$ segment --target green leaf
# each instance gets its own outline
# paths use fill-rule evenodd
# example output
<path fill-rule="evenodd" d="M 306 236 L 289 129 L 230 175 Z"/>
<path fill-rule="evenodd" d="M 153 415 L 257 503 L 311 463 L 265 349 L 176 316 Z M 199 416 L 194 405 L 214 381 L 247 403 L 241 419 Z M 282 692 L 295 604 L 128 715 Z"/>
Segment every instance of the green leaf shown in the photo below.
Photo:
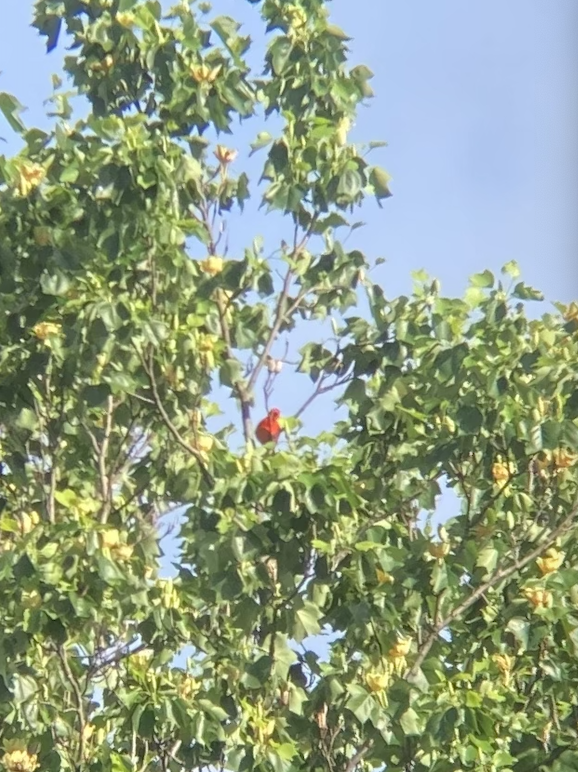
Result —
<path fill-rule="evenodd" d="M 355 80 L 364 82 L 374 77 L 374 73 L 365 65 L 358 65 L 350 70 L 351 75 Z"/>
<path fill-rule="evenodd" d="M 40 278 L 41 287 L 44 294 L 56 296 L 65 296 L 70 289 L 71 284 L 69 278 L 64 273 L 57 271 L 51 274 L 45 271 Z"/>
<path fill-rule="evenodd" d="M 160 346 L 167 338 L 169 334 L 169 329 L 167 324 L 160 320 L 150 320 L 142 324 L 141 331 L 145 340 L 154 345 L 155 346 Z"/>
<path fill-rule="evenodd" d="M 477 709 L 481 707 L 483 703 L 483 697 L 479 693 L 469 689 L 466 693 L 465 703 L 467 707 Z"/>
<path fill-rule="evenodd" d="M 422 692 L 426 692 L 429 691 L 430 686 L 428 681 L 422 669 L 418 668 L 416 672 L 413 672 L 413 670 L 407 678 L 408 682 L 413 685 Z"/>
<path fill-rule="evenodd" d="M 218 721 L 223 721 L 230 718 L 228 713 L 219 705 L 207 699 L 199 699 L 198 704 L 200 708 L 213 718 Z"/>
<path fill-rule="evenodd" d="M 569 449 L 575 452 L 578 451 L 578 427 L 571 421 L 565 421 L 560 428 L 558 439 L 560 443 L 569 447 Z M 549 435 L 544 437 L 544 442 L 547 446 L 547 447 L 552 449 L 557 446 L 551 444 L 552 441 Z M 549 422 L 545 425 L 544 430 L 548 426 Z"/>
<path fill-rule="evenodd" d="M 105 302 L 99 302 L 94 304 L 92 311 L 92 315 L 93 315 L 102 322 L 108 331 L 112 331 L 117 329 L 121 322 L 115 303 Z"/>
<path fill-rule="evenodd" d="M 247 175 L 243 172 L 239 176 L 237 180 L 237 186 L 236 195 L 238 204 L 242 212 L 244 206 L 244 202 L 250 197 L 249 186 L 249 179 Z"/>
<path fill-rule="evenodd" d="M 96 561 L 97 559 L 98 572 L 101 578 L 109 585 L 117 585 L 123 582 L 124 576 L 122 572 L 118 569 L 116 564 L 102 555 L 97 555 Z"/>
<path fill-rule="evenodd" d="M 468 405 L 465 405 L 460 407 L 456 413 L 456 417 L 461 430 L 468 434 L 477 434 L 483 425 L 484 421 L 484 417 L 480 410 L 476 407 Z"/>
<path fill-rule="evenodd" d="M 527 285 L 520 281 L 514 288 L 512 293 L 513 297 L 518 298 L 524 300 L 532 300 L 541 301 L 545 299 L 543 293 Z"/>
<path fill-rule="evenodd" d="M 245 674 L 241 679 L 241 683 L 248 688 L 261 688 L 268 680 L 271 676 L 272 666 L 272 659 L 268 655 L 264 655 L 255 662 L 247 665 Z"/>
<path fill-rule="evenodd" d="M 539 445 L 538 450 L 542 449 L 542 447 L 549 449 L 553 449 L 557 447 L 562 443 L 567 443 L 573 445 L 572 439 L 578 439 L 578 433 L 577 428 L 570 422 L 566 422 L 561 424 L 553 420 L 546 420 L 540 426 L 540 440 L 536 442 Z"/>
<path fill-rule="evenodd" d="M 293 620 L 293 629 L 292 634 L 297 642 L 303 641 L 306 637 L 319 634 L 322 630 L 319 622 L 321 615 L 321 611 L 316 605 L 306 600 L 302 602 L 302 607 L 295 610 Z"/>
<path fill-rule="evenodd" d="M 486 299 L 486 295 L 481 288 L 476 286 L 472 286 L 467 288 L 464 294 L 464 298 L 469 308 L 474 309 L 480 306 L 485 299 Z"/>
<path fill-rule="evenodd" d="M 345 704 L 345 707 L 350 710 L 360 723 L 364 724 L 370 717 L 375 705 L 373 698 L 367 690 L 359 685 L 350 684 L 347 689 L 350 695 Z"/>
<path fill-rule="evenodd" d="M 432 590 L 435 595 L 437 595 L 448 586 L 448 573 L 445 561 L 436 561 L 433 566 L 431 582 L 432 586 Z"/>
<path fill-rule="evenodd" d="M 528 422 L 521 422 L 521 426 L 525 428 L 526 433 L 528 437 L 528 451 L 531 453 L 536 453 L 543 449 L 543 441 L 542 424 L 531 424 L 528 427 Z"/>
<path fill-rule="evenodd" d="M 31 676 L 16 673 L 13 677 L 13 684 L 12 688 L 14 696 L 14 700 L 17 705 L 24 702 L 37 693 L 38 689 L 38 686 L 35 680 Z"/>
<path fill-rule="evenodd" d="M 258 150 L 269 145 L 273 141 L 273 137 L 266 131 L 261 131 L 257 136 L 256 140 L 250 144 L 251 150 L 250 156 Z"/>
<path fill-rule="evenodd" d="M 27 129 L 18 115 L 25 109 L 23 107 L 16 98 L 4 92 L 0 92 L 0 110 L 12 129 L 16 132 L 21 134 Z"/>
<path fill-rule="evenodd" d="M 486 568 L 488 573 L 493 572 L 497 566 L 499 558 L 499 554 L 498 550 L 491 546 L 486 546 L 479 551 L 476 562 L 476 566 Z"/>
<path fill-rule="evenodd" d="M 281 36 L 277 38 L 271 46 L 270 49 L 271 62 L 274 74 L 278 76 L 282 75 L 292 51 L 292 44 L 288 37 Z"/>
<path fill-rule="evenodd" d="M 242 366 L 238 359 L 226 359 L 221 366 L 219 370 L 219 376 L 221 384 L 225 386 L 232 387 L 241 379 L 242 373 Z"/>
<path fill-rule="evenodd" d="M 511 260 L 502 267 L 501 272 L 506 275 L 508 275 L 512 278 L 517 278 L 520 274 L 520 269 L 517 262 L 515 260 Z"/>
<path fill-rule="evenodd" d="M 16 421 L 16 425 L 20 428 L 25 429 L 29 431 L 33 431 L 36 427 L 38 423 L 38 419 L 35 412 L 28 408 L 23 408 L 20 412 Z"/>
<path fill-rule="evenodd" d="M 222 15 L 215 18 L 210 25 L 217 33 L 223 42 L 226 43 L 231 38 L 236 37 L 241 25 L 231 17 Z"/>
<path fill-rule="evenodd" d="M 530 628 L 530 624 L 526 619 L 519 617 L 513 617 L 508 622 L 506 626 L 507 631 L 511 632 L 524 649 L 527 649 L 528 645 Z"/>
<path fill-rule="evenodd" d="M 80 172 L 79 167 L 75 164 L 70 164 L 64 168 L 59 177 L 60 182 L 65 183 L 72 183 L 76 182 L 79 176 Z"/>
<path fill-rule="evenodd" d="M 51 15 L 47 17 L 41 30 L 42 34 L 46 35 L 48 38 L 46 45 L 46 50 L 48 54 L 57 46 L 62 24 L 62 16 Z"/>
<path fill-rule="evenodd" d="M 118 752 L 115 751 L 110 753 L 111 772 L 131 772 L 134 766 L 129 758 L 125 758 Z"/>
<path fill-rule="evenodd" d="M 146 707 L 139 719 L 138 724 L 138 732 L 142 737 L 150 739 L 153 737 L 156 723 L 155 716 L 155 711 L 150 707 Z"/>
<path fill-rule="evenodd" d="M 351 202 L 358 196 L 361 191 L 362 185 L 361 176 L 356 170 L 350 169 L 346 169 L 340 177 L 337 189 L 337 194 L 339 198 L 347 202 Z"/>
<path fill-rule="evenodd" d="M 326 217 L 318 219 L 313 228 L 313 233 L 323 233 L 330 228 L 336 228 L 348 225 L 348 221 L 342 216 L 334 212 Z"/>
<path fill-rule="evenodd" d="M 421 269 L 412 270 L 410 273 L 412 279 L 417 286 L 430 282 L 430 276 L 425 269 L 421 268 Z"/>
<path fill-rule="evenodd" d="M 355 544 L 354 547 L 357 551 L 362 552 L 366 552 L 370 551 L 375 550 L 381 546 L 380 543 L 369 541 L 360 541 Z"/>
<path fill-rule="evenodd" d="M 78 504 L 78 498 L 77 494 L 73 491 L 69 489 L 55 491 L 54 497 L 58 503 L 67 508 L 72 508 Z"/>
<path fill-rule="evenodd" d="M 282 745 L 273 745 L 266 751 L 266 757 L 273 772 L 286 772 L 289 768 L 293 769 L 293 765 L 289 765 L 287 762 L 291 760 L 292 757 L 287 749 L 293 747 L 290 743 L 285 743 Z M 293 751 L 294 756 L 296 751 Z"/>
<path fill-rule="evenodd" d="M 469 281 L 471 286 L 477 288 L 493 288 L 495 280 L 493 275 L 491 271 L 485 270 L 484 272 L 475 274 L 470 277 Z"/>
<path fill-rule="evenodd" d="M 369 181 L 374 191 L 375 196 L 378 201 L 391 196 L 392 194 L 389 188 L 389 183 L 391 180 L 391 176 L 383 169 L 379 167 L 372 167 L 369 177 Z"/>
<path fill-rule="evenodd" d="M 424 729 L 424 721 L 414 709 L 410 707 L 402 715 L 400 719 L 400 724 L 406 736 L 417 736 L 422 734 Z"/>
<path fill-rule="evenodd" d="M 330 35 L 344 41 L 351 40 L 351 39 L 339 26 L 332 24 L 328 24 L 324 30 Z"/>
<path fill-rule="evenodd" d="M 87 385 L 82 392 L 83 398 L 88 407 L 100 407 L 104 405 L 110 395 L 110 388 L 105 384 L 101 384 L 97 385 Z"/>

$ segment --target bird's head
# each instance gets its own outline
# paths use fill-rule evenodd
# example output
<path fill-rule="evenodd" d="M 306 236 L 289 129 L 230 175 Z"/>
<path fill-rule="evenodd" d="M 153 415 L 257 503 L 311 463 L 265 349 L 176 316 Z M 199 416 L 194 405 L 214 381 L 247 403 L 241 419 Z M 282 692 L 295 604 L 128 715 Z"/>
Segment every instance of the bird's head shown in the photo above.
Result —
<path fill-rule="evenodd" d="M 281 414 L 281 412 L 278 408 L 274 408 L 270 410 L 268 414 L 269 418 L 275 420 L 279 418 Z"/>

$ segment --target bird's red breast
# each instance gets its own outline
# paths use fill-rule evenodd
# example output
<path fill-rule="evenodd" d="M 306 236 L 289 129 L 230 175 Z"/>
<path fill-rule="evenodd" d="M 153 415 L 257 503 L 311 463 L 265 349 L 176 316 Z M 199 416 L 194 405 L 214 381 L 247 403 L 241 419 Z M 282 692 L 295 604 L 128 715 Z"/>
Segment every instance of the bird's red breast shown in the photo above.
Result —
<path fill-rule="evenodd" d="M 255 432 L 256 437 L 260 443 L 265 444 L 271 442 L 277 442 L 281 432 L 281 426 L 279 422 L 280 410 L 276 408 L 272 408 L 269 412 L 267 416 L 258 423 Z"/>

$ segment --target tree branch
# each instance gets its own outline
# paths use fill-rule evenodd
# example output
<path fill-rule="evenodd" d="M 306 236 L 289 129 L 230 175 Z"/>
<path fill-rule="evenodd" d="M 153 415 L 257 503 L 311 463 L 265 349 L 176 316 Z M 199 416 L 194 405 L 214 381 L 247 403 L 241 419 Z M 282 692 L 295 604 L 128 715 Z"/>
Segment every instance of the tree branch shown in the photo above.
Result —
<path fill-rule="evenodd" d="M 292 270 L 288 268 L 278 300 L 275 313 L 275 319 L 270 331 L 264 348 L 249 378 L 247 389 L 251 393 L 270 352 L 273 345 L 276 340 L 287 312 L 286 305 L 293 276 Z"/>
<path fill-rule="evenodd" d="M 108 452 L 112 430 L 112 423 L 114 411 L 114 401 L 112 395 L 108 396 L 106 409 L 104 435 L 98 451 L 98 463 L 102 501 L 102 507 L 100 517 L 101 524 L 106 524 L 110 513 L 112 500 L 112 479 L 107 468 Z"/>
<path fill-rule="evenodd" d="M 317 396 L 326 393 L 347 383 L 353 378 L 351 376 L 347 376 L 341 379 L 336 380 L 335 382 L 327 386 L 323 385 L 327 378 L 331 377 L 331 374 L 326 373 L 321 375 L 313 391 L 297 411 L 294 415 L 294 418 L 298 418 L 314 400 Z"/>
<path fill-rule="evenodd" d="M 253 432 L 250 418 L 251 390 L 241 381 L 236 381 L 234 385 L 240 401 L 243 426 L 243 430 L 245 441 L 248 442 L 252 437 Z M 225 343 L 228 358 L 232 360 L 239 361 L 237 357 L 233 354 L 233 350 L 230 329 L 226 317 L 227 306 L 223 301 L 223 294 L 219 287 L 216 292 L 216 300 L 219 316 L 222 337 Z M 210 254 L 216 254 L 218 243 L 214 238 L 213 234 L 214 216 L 211 223 L 209 214 L 206 204 L 204 203 L 199 208 L 202 215 L 202 221 L 208 236 Z"/>
<path fill-rule="evenodd" d="M 163 404 L 159 394 L 158 387 L 154 374 L 152 354 L 148 366 L 144 356 L 140 350 L 135 347 L 149 381 L 155 404 L 160 415 L 167 428 L 179 446 L 193 456 L 199 465 L 203 479 L 211 489 L 214 485 L 214 479 L 206 467 L 201 453 L 183 438 L 180 433 L 171 420 Z"/>
<path fill-rule="evenodd" d="M 49 523 L 53 525 L 56 523 L 56 509 L 55 505 L 56 499 L 55 500 L 56 488 L 56 468 L 54 464 L 54 458 L 53 456 L 49 476 L 49 484 L 48 503 L 47 510 Z"/>
<path fill-rule="evenodd" d="M 556 539 L 571 527 L 578 513 L 578 500 L 570 512 L 554 530 L 536 547 L 527 554 L 507 567 L 495 570 L 488 580 L 479 585 L 475 590 L 435 625 L 420 648 L 416 659 L 413 665 L 405 674 L 405 678 L 415 676 L 428 654 L 430 650 L 441 631 L 458 618 L 488 590 L 523 568 L 537 558 L 554 543 Z"/>
<path fill-rule="evenodd" d="M 51 391 L 51 384 L 52 368 L 50 359 L 45 376 L 44 383 L 45 393 L 42 400 L 34 398 L 34 410 L 41 428 L 41 432 L 45 437 L 48 453 L 45 453 L 45 445 L 43 436 L 39 441 L 39 450 L 41 462 L 41 473 L 44 486 L 48 481 L 48 490 L 46 494 L 46 508 L 49 523 L 56 524 L 56 504 L 55 499 L 57 476 L 56 456 L 57 446 L 48 427 L 50 423 Z M 63 406 L 61 402 L 60 418 L 62 418 Z"/>
<path fill-rule="evenodd" d="M 79 740 L 77 756 L 77 761 L 80 765 L 84 759 L 85 753 L 85 737 L 86 718 L 84 708 L 83 694 L 79 684 L 72 671 L 65 652 L 62 647 L 58 646 L 56 650 L 57 655 L 61 661 L 64 672 L 72 688 L 76 704 L 76 710 L 79 722 Z"/>
<path fill-rule="evenodd" d="M 354 772 L 357 766 L 363 759 L 370 750 L 372 746 L 372 740 L 368 738 L 363 743 L 355 754 L 350 758 L 345 767 L 344 772 Z"/>
<path fill-rule="evenodd" d="M 100 651 L 91 657 L 88 657 L 89 663 L 89 677 L 92 678 L 96 676 L 103 670 L 111 666 L 115 666 L 123 660 L 148 648 L 148 644 L 144 643 L 139 644 L 133 648 L 129 648 L 134 644 L 134 640 L 123 644 L 112 653 L 109 648 L 106 652 Z M 108 658 L 103 658 L 108 654 Z"/>
<path fill-rule="evenodd" d="M 289 268 L 285 276 L 282 289 L 278 299 L 275 314 L 275 319 L 266 341 L 265 346 L 254 369 L 251 374 L 248 382 L 247 389 L 250 394 L 267 359 L 276 340 L 282 325 L 287 316 L 293 312 L 310 290 L 302 290 L 290 306 L 286 307 L 292 280 L 294 276 L 293 270 Z M 292 254 L 294 259 L 303 250 L 311 235 L 319 214 L 315 213 L 301 241 L 297 243 L 298 229 L 298 224 L 295 225 L 295 233 Z"/>

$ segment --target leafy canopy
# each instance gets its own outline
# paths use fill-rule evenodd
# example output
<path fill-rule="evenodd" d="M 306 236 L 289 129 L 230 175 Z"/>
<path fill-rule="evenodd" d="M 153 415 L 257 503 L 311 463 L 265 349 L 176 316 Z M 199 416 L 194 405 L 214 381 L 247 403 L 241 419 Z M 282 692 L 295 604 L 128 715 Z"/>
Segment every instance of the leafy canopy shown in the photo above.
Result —
<path fill-rule="evenodd" d="M 418 273 L 412 297 L 389 298 L 368 276 L 373 263 L 337 235 L 355 230 L 348 218 L 367 196 L 389 197 L 387 172 L 366 162 L 367 150 L 347 141 L 357 106 L 371 95 L 367 66 L 348 67 L 346 34 L 332 23 L 322 0 L 255 2 L 267 34 L 264 67 L 249 68 L 251 41 L 234 19 L 184 1 L 167 13 L 153 0 L 37 0 L 33 22 L 51 49 L 69 43 L 64 74 L 88 104 L 87 118 L 71 123 L 70 95 L 55 78 L 52 131 L 25 128 L 16 99 L 0 93 L 0 110 L 24 144 L 17 156 L 0 158 L 0 405 L 2 475 L 0 481 L 0 765 L 7 770 L 171 771 L 204 769 L 341 772 L 377 768 L 418 772 L 576 770 L 578 641 L 576 459 L 578 451 L 578 311 L 574 303 L 537 319 L 527 317 L 524 302 L 541 298 L 509 263 L 498 281 L 488 270 L 473 277 L 463 300 L 442 297 L 437 283 Z M 254 446 L 254 395 L 272 398 L 279 378 L 290 378 L 305 397 L 298 415 L 285 417 L 285 436 L 276 448 Z M 277 216 L 290 235 L 268 256 L 259 237 L 237 253 L 227 249 L 227 223 L 252 195 Z M 300 415 L 331 391 L 345 417 L 317 438 L 306 437 Z M 174 579 L 158 577 L 165 514 L 182 510 Z M 263 151 L 264 163 L 256 176 L 231 135 L 237 119 L 254 121 L 252 152 Z M 224 389 L 237 424 L 215 430 Z M 452 512 L 440 523 L 440 493 L 450 487 Z M 309 341 L 297 354 L 293 340 L 305 328 Z M 333 336 L 322 343 L 322 322 L 331 318 Z"/>

